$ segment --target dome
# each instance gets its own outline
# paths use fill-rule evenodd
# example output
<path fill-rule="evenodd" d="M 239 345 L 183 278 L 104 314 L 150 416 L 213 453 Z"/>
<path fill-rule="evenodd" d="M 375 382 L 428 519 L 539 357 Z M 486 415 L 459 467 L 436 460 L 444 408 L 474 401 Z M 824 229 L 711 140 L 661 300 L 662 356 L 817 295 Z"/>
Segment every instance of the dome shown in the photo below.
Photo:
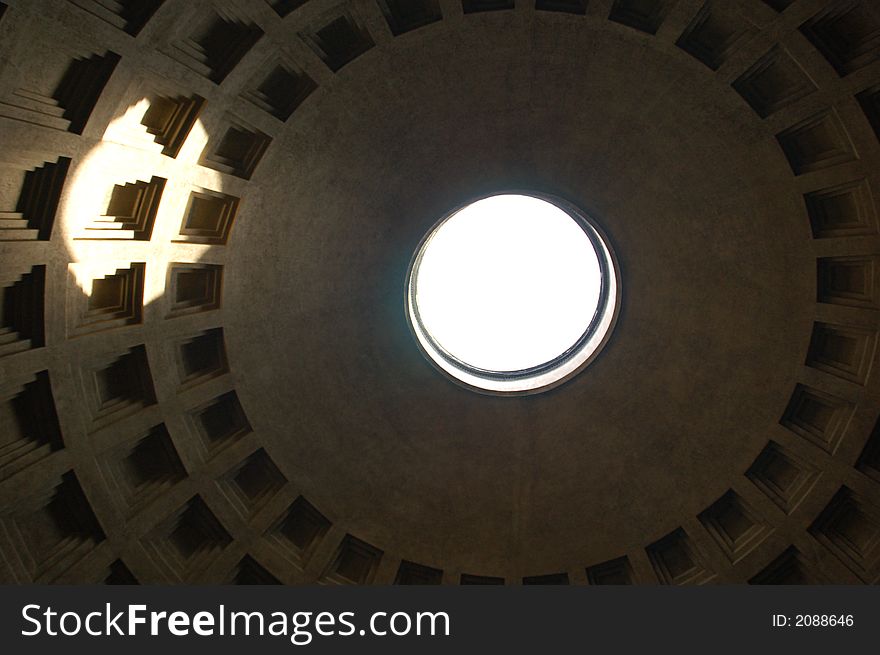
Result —
<path fill-rule="evenodd" d="M 734 3 L 657 0 L 369 0 L 139 1 L 59 0 L 50 4 L 5 0 L 0 3 L 0 274 L 0 427 L 0 581 L 12 583 L 554 584 L 875 583 L 880 579 L 880 381 L 873 371 L 880 320 L 880 243 L 875 196 L 880 174 L 880 9 L 870 0 L 744 0 Z M 619 284 L 608 332 L 579 371 L 534 394 L 478 394 L 429 362 L 407 316 L 407 283 L 414 254 L 442 217 L 476 199 L 525 190 L 575 208 L 598 230 Z"/>

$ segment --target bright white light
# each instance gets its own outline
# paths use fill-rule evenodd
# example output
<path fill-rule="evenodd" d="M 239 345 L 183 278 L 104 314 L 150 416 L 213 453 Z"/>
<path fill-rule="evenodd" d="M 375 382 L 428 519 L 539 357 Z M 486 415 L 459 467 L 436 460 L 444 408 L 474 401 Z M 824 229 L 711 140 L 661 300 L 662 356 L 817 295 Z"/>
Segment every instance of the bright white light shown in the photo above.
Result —
<path fill-rule="evenodd" d="M 564 354 L 582 337 L 596 314 L 600 300 L 602 274 L 597 251 L 583 227 L 566 212 L 550 202 L 524 195 L 498 195 L 478 201 L 462 209 L 439 226 L 426 242 L 414 273 L 415 304 L 425 332 L 445 351 L 469 367 L 500 373 L 518 371 L 542 365 Z"/>

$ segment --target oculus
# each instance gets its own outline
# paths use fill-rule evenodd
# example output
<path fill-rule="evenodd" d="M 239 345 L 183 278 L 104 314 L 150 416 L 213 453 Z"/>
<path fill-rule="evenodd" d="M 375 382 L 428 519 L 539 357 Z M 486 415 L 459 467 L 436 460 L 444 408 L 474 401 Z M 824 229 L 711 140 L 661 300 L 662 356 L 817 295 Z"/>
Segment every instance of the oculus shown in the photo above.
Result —
<path fill-rule="evenodd" d="M 438 369 L 456 381 L 477 391 L 500 394 L 534 393 L 554 387 L 578 373 L 590 363 L 606 343 L 617 316 L 620 288 L 613 254 L 602 232 L 585 214 L 566 201 L 543 194 L 513 191 L 480 198 L 448 213 L 421 239 L 407 274 L 406 309 L 410 327 L 423 353 Z"/>

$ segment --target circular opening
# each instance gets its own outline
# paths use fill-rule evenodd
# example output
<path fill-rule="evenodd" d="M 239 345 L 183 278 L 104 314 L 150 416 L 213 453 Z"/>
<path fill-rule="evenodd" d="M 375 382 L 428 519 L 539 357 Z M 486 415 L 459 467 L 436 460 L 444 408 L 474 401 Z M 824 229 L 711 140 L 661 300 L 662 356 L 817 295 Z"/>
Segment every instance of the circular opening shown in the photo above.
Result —
<path fill-rule="evenodd" d="M 412 329 L 423 351 L 435 365 L 458 381 L 479 390 L 500 393 L 531 393 L 554 386 L 582 369 L 604 344 L 616 315 L 618 285 L 611 252 L 596 227 L 576 208 L 556 198 L 511 192 L 480 199 L 448 214 L 426 235 L 416 253 L 408 275 L 407 311 Z"/>

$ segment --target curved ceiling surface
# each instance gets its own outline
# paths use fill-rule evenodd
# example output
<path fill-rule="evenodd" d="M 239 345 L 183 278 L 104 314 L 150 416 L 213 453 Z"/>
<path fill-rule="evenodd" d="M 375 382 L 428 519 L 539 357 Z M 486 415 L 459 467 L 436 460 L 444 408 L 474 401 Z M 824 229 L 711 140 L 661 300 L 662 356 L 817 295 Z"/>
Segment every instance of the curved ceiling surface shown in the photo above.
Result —
<path fill-rule="evenodd" d="M 775 581 L 873 582 L 880 572 L 872 541 L 880 535 L 877 417 L 880 398 L 873 370 L 877 332 L 877 218 L 872 195 L 878 176 L 878 12 L 871 2 L 700 2 L 682 1 L 498 2 L 419 0 L 409 14 L 396 2 L 161 2 L 137 31 L 134 11 L 111 20 L 87 0 L 57 0 L 50 12 L 5 0 L 1 113 L 11 168 L 2 220 L 30 220 L 34 238 L 0 239 L 5 298 L 32 309 L 44 301 L 43 336 L 0 357 L 15 455 L 0 455 L 0 519 L 20 528 L 24 510 L 44 517 L 48 529 L 2 543 L 10 581 L 96 580 L 123 574 L 143 582 L 276 580 L 284 583 L 458 581 L 464 573 L 517 583 L 550 573 L 568 581 L 664 583 Z M 486 397 L 455 385 L 426 362 L 407 326 L 404 299 L 409 258 L 438 218 L 471 199 L 510 189 L 529 189 L 566 199 L 595 219 L 614 249 L 622 287 L 619 315 L 609 342 L 585 372 L 546 393 L 522 397 Z M 52 231 L 38 230 L 45 209 L 25 202 L 33 161 L 69 166 Z M 53 86 L 51 58 L 26 46 L 53 36 L 62 51 L 104 60 Z M 5 333 L 34 331 L 33 312 L 4 312 Z M 80 78 L 105 82 L 87 112 Z M 53 519 L 61 506 L 73 508 L 74 527 Z M 32 427 L 54 411 L 58 426 Z M 46 99 L 61 107 L 50 121 Z"/>

